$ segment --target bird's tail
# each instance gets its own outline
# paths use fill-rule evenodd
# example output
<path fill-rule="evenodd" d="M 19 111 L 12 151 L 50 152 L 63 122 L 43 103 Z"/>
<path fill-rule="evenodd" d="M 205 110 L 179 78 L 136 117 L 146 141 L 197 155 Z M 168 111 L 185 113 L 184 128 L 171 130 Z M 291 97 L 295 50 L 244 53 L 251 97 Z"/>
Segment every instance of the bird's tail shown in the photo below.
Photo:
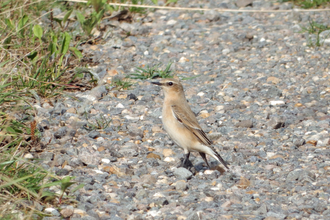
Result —
<path fill-rule="evenodd" d="M 216 159 L 220 162 L 228 169 L 229 169 L 228 165 L 229 165 L 219 154 L 219 152 L 218 154 L 215 150 L 214 153 L 216 154 L 214 154 L 216 158 L 214 159 Z"/>
<path fill-rule="evenodd" d="M 209 151 L 210 151 L 212 152 L 207 153 L 215 159 L 222 163 L 227 169 L 229 169 L 228 165 L 229 165 L 220 155 L 213 146 L 209 146 Z"/>

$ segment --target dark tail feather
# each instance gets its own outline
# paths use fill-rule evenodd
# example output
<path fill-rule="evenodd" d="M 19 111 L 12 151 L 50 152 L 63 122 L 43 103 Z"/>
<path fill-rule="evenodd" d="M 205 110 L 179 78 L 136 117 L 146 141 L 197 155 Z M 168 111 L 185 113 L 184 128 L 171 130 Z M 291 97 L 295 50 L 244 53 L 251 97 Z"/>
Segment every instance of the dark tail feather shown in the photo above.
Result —
<path fill-rule="evenodd" d="M 224 160 L 216 151 L 214 151 L 216 156 L 223 165 L 228 169 L 230 168 L 226 165 L 230 165 L 225 161 Z"/>
<path fill-rule="evenodd" d="M 209 169 L 211 168 L 207 160 L 206 155 L 205 153 L 199 152 L 199 153 L 207 165 Z"/>

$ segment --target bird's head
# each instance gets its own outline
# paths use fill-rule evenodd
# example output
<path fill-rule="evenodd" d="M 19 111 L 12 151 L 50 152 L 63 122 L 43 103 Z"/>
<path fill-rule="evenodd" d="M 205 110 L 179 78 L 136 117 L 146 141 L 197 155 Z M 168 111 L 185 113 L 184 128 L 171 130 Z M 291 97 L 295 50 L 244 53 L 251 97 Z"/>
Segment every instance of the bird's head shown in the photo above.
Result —
<path fill-rule="evenodd" d="M 165 96 L 170 95 L 177 96 L 183 94 L 183 87 L 179 80 L 180 79 L 172 78 L 167 78 L 157 81 L 152 81 L 151 83 L 156 85 L 161 86 L 165 94 Z"/>

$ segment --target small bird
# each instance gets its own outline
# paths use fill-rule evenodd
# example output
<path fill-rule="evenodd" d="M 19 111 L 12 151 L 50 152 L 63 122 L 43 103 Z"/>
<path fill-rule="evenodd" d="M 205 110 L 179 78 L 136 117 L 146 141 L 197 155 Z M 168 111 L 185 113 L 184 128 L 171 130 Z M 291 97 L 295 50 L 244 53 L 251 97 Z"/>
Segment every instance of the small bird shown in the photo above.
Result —
<path fill-rule="evenodd" d="M 174 78 L 162 79 L 159 81 L 153 81 L 151 83 L 162 87 L 165 95 L 162 112 L 162 121 L 165 129 L 174 142 L 184 150 L 185 156 L 180 166 L 187 168 L 187 161 L 189 161 L 190 152 L 199 152 L 199 153 L 209 168 L 211 168 L 206 158 L 206 154 L 207 154 L 219 161 L 228 169 L 227 163 L 223 159 L 212 146 L 212 142 L 201 128 L 197 120 L 195 115 L 190 108 L 184 94 L 183 86 L 178 79 Z"/>

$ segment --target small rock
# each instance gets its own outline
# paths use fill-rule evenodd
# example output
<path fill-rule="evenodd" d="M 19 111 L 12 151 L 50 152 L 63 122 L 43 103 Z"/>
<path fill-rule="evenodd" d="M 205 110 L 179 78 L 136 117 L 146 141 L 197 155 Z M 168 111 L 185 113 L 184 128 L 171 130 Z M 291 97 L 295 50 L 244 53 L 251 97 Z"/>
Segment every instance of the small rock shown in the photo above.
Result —
<path fill-rule="evenodd" d="M 272 100 L 274 101 L 270 101 L 270 105 L 274 106 L 281 105 L 285 105 L 285 102 L 282 100 Z"/>
<path fill-rule="evenodd" d="M 72 208 L 64 208 L 66 209 L 62 209 L 60 213 L 61 213 L 61 215 L 65 218 L 67 218 L 73 215 L 74 211 L 74 209 Z"/>
<path fill-rule="evenodd" d="M 175 178 L 182 179 L 186 179 L 184 180 L 190 179 L 193 175 L 188 169 L 182 167 L 178 168 L 174 169 L 174 170 L 173 174 L 177 177 Z"/>
<path fill-rule="evenodd" d="M 268 77 L 267 80 L 267 82 L 272 82 L 274 84 L 278 84 L 281 80 L 279 78 L 271 76 L 272 77 Z"/>
<path fill-rule="evenodd" d="M 96 131 L 93 131 L 89 133 L 88 136 L 93 139 L 94 139 L 100 136 L 100 132 Z"/>
<path fill-rule="evenodd" d="M 220 18 L 220 13 L 214 10 L 209 10 L 205 12 L 205 16 L 206 16 L 208 20 L 213 21 L 218 21 Z"/>
<path fill-rule="evenodd" d="M 177 181 L 175 184 L 175 186 L 176 190 L 181 191 L 183 191 L 187 189 L 187 185 L 185 181 L 183 180 L 179 180 L 181 181 Z"/>
<path fill-rule="evenodd" d="M 176 24 L 177 22 L 177 20 L 170 20 L 165 24 L 170 25 L 171 25 L 171 26 Z"/>
<path fill-rule="evenodd" d="M 236 3 L 237 7 L 241 7 L 252 6 L 253 0 L 237 0 Z"/>
<path fill-rule="evenodd" d="M 174 155 L 174 153 L 172 149 L 164 149 L 163 151 L 163 155 L 166 157 L 168 157 L 172 155 Z"/>
<path fill-rule="evenodd" d="M 44 211 L 51 214 L 55 216 L 60 216 L 60 214 L 56 209 L 52 208 L 46 208 Z"/>
<path fill-rule="evenodd" d="M 28 153 L 24 155 L 24 158 L 27 159 L 33 159 L 34 158 L 32 154 L 30 153 Z"/>
<path fill-rule="evenodd" d="M 59 128 L 56 132 L 55 130 L 54 136 L 56 139 L 60 139 L 64 137 L 66 135 L 67 131 L 68 128 L 66 126 L 64 127 Z"/>
<path fill-rule="evenodd" d="M 250 120 L 243 120 L 239 122 L 236 124 L 236 128 L 237 127 L 252 128 L 253 126 L 253 122 Z"/>
<path fill-rule="evenodd" d="M 158 155 L 154 153 L 149 153 L 147 156 L 147 158 L 152 158 L 156 159 L 161 160 L 161 157 Z"/>
<path fill-rule="evenodd" d="M 270 119 L 267 124 L 268 126 L 269 127 L 273 129 L 278 129 L 282 127 L 285 127 L 285 122 L 284 118 L 280 117 L 274 117 Z"/>

